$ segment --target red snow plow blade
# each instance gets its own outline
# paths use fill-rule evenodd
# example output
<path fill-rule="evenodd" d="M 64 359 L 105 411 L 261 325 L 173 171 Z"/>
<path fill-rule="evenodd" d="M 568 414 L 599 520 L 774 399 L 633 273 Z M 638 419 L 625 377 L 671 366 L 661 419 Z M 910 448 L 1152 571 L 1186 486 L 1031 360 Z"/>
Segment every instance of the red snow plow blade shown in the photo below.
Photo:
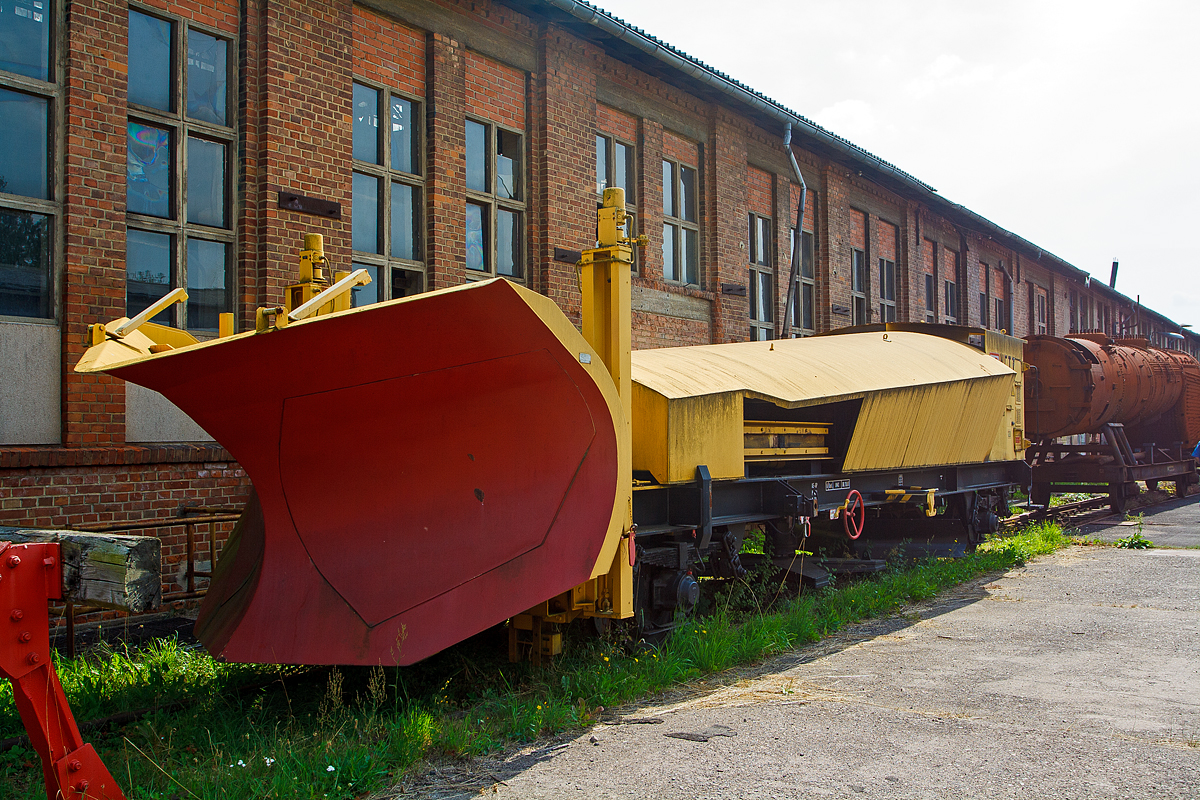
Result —
<path fill-rule="evenodd" d="M 196 626 L 199 637 L 213 654 L 232 661 L 325 664 L 411 664 L 585 581 L 596 571 L 602 551 L 610 562 L 621 528 L 616 488 L 630 461 L 616 434 L 625 423 L 614 384 L 592 349 L 550 300 L 500 279 L 307 320 L 264 333 L 247 333 L 120 362 L 126 343 L 108 340 L 89 351 L 78 369 L 107 372 L 164 394 L 229 450 L 252 479 L 255 491 L 222 556 Z"/>

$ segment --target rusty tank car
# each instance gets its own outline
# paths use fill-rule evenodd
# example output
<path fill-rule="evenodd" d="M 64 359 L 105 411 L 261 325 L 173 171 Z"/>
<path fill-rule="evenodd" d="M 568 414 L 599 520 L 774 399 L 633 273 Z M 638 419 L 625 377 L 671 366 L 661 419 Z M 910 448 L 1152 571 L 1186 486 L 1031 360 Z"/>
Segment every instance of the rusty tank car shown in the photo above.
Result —
<path fill-rule="evenodd" d="M 1153 347 L 1144 339 L 1111 339 L 1101 334 L 1082 334 L 1069 337 L 1031 336 L 1024 350 L 1029 367 L 1025 388 L 1026 419 L 1030 438 L 1037 443 L 1027 451 L 1033 471 L 1032 502 L 1045 506 L 1054 492 L 1108 493 L 1114 511 L 1123 511 L 1139 480 L 1155 489 L 1161 481 L 1173 482 L 1179 495 L 1197 482 L 1196 464 L 1190 453 L 1200 437 L 1200 365 L 1190 354 Z"/>

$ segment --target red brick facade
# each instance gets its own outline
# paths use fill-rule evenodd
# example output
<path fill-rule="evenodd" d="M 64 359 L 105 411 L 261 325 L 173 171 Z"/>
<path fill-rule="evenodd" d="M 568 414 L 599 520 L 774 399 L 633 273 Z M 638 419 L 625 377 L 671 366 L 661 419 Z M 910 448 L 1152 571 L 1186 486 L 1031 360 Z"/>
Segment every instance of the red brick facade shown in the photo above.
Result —
<path fill-rule="evenodd" d="M 581 304 L 575 266 L 554 260 L 555 248 L 582 250 L 594 241 L 596 132 L 616 137 L 635 147 L 634 190 L 639 230 L 650 237 L 634 275 L 633 343 L 640 348 L 742 340 L 748 335 L 747 220 L 750 212 L 772 218 L 776 321 L 785 311 L 790 236 L 801 193 L 782 145 L 782 125 L 704 90 L 681 73 L 668 80 L 617 58 L 614 50 L 538 14 L 533 4 L 459 0 L 406 0 L 360 7 L 350 1 L 268 0 L 174 2 L 155 0 L 149 4 L 170 17 L 229 37 L 237 157 L 230 181 L 237 244 L 231 273 L 239 330 L 252 326 L 256 307 L 276 303 L 294 276 L 303 233 L 323 233 L 327 255 L 338 267 L 352 263 L 352 84 L 355 79 L 408 96 L 420 106 L 421 260 L 427 290 L 466 282 L 466 119 L 468 115 L 520 133 L 523 138 L 523 280 L 578 322 Z M 125 386 L 112 378 L 74 374 L 88 324 L 125 314 L 127 64 L 127 4 L 103 0 L 72 2 L 57 37 L 63 56 L 62 223 L 61 227 L 62 441 L 57 447 L 0 447 L 0 524 L 69 526 L 88 522 L 168 516 L 185 504 L 220 505 L 242 502 L 250 488 L 244 474 L 218 446 L 127 447 Z M 980 322 L 979 293 L 1009 301 L 1015 334 L 1033 332 L 1037 292 L 1045 291 L 1049 332 L 1062 334 L 1087 322 L 1115 327 L 1125 313 L 1054 258 L 1016 241 L 1010 247 L 867 175 L 796 137 L 793 150 L 809 188 L 803 228 L 815 235 L 816 331 L 850 325 L 852 249 L 866 254 L 868 322 L 878 321 L 878 259 L 895 261 L 898 318 L 925 320 L 925 274 L 934 274 L 934 315 L 944 322 L 945 281 L 958 285 L 960 324 Z M 666 282 L 662 256 L 663 158 L 697 169 L 699 286 Z M 340 218 L 330 218 L 279 208 L 280 190 L 340 204 Z M 991 285 L 980 284 L 981 263 L 987 263 Z M 164 551 L 178 554 L 177 533 Z"/>

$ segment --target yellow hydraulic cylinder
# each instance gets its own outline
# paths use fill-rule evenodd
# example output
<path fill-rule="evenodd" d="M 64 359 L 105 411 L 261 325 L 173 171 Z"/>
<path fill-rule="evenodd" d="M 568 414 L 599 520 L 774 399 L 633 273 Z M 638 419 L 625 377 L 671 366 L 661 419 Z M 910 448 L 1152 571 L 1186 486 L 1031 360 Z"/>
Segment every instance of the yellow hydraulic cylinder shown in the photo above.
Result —
<path fill-rule="evenodd" d="M 602 358 L 617 387 L 625 420 L 624 430 L 620 432 L 627 443 L 632 440 L 631 412 L 632 402 L 631 366 L 631 285 L 632 243 L 644 244 L 644 240 L 632 240 L 621 235 L 627 220 L 623 188 L 605 189 L 597 224 L 598 247 L 583 252 L 579 265 L 582 296 L 582 334 Z M 636 547 L 632 513 L 632 473 L 620 476 L 619 489 L 625 496 L 626 517 L 622 540 L 611 565 L 597 564 L 594 573 L 597 585 L 594 595 L 607 595 L 597 605 L 595 614 L 620 618 L 631 616 L 633 612 L 633 589 L 632 566 Z"/>

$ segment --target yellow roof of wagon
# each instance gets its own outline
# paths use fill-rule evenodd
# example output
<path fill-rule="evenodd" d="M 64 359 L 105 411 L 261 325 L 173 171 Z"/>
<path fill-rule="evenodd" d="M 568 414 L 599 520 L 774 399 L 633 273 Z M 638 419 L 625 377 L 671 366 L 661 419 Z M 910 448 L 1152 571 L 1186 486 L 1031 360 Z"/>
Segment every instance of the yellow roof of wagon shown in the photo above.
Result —
<path fill-rule="evenodd" d="M 972 347 L 937 336 L 907 332 L 891 331 L 760 342 L 744 342 L 694 347 L 641 350 L 632 353 L 632 381 L 671 399 L 734 392 L 767 400 L 785 407 L 797 407 L 860 398 L 872 392 L 1014 374 L 1004 363 Z M 880 348 L 881 337 L 889 344 Z"/>

